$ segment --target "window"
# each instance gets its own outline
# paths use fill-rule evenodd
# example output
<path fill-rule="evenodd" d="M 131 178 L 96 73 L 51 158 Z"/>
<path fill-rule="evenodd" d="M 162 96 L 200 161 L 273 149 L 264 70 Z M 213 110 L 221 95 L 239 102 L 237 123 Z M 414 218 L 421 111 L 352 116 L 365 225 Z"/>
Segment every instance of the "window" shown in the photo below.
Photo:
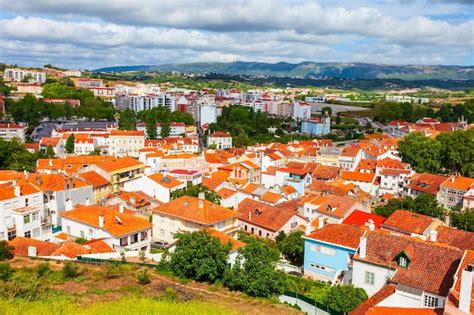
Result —
<path fill-rule="evenodd" d="M 27 231 L 24 233 L 24 237 L 27 238 L 31 238 L 31 231 Z"/>
<path fill-rule="evenodd" d="M 434 308 L 438 307 L 438 298 L 430 295 L 425 295 L 424 298 L 424 307 Z"/>
<path fill-rule="evenodd" d="M 13 231 L 8 231 L 8 240 L 10 241 L 16 238 L 16 230 L 11 230 Z"/>
<path fill-rule="evenodd" d="M 81 230 L 80 232 L 80 236 L 81 238 L 85 238 L 85 234 L 84 231 Z"/>
<path fill-rule="evenodd" d="M 164 235 L 165 234 L 165 230 L 164 229 L 160 229 L 159 232 L 160 235 Z"/>
<path fill-rule="evenodd" d="M 93 234 L 93 229 L 89 229 L 88 232 L 91 237 Z"/>
<path fill-rule="evenodd" d="M 335 269 L 327 266 L 322 265 L 315 263 L 310 263 L 310 266 L 313 268 L 321 270 L 327 272 L 334 273 L 335 271 Z"/>
<path fill-rule="evenodd" d="M 399 266 L 403 267 L 407 267 L 407 259 L 405 257 L 401 256 L 400 258 L 399 256 Z"/>
<path fill-rule="evenodd" d="M 66 227 L 67 233 L 67 234 L 71 234 L 71 227 L 69 226 Z"/>
<path fill-rule="evenodd" d="M 142 241 L 147 239 L 148 238 L 148 234 L 147 231 L 142 231 L 140 234 L 140 238 Z"/>
<path fill-rule="evenodd" d="M 120 238 L 120 246 L 127 246 L 128 244 L 128 237 L 122 237 L 124 238 Z"/>
<path fill-rule="evenodd" d="M 137 234 L 133 234 L 131 237 L 131 244 L 133 244 L 137 242 L 138 242 L 138 232 Z"/>
<path fill-rule="evenodd" d="M 336 256 L 336 250 L 332 248 L 327 247 L 319 245 L 312 245 L 311 248 L 312 251 L 319 252 L 323 254 L 332 256 Z"/>
<path fill-rule="evenodd" d="M 29 199 L 27 198 L 25 198 L 25 207 L 28 207 L 29 205 Z"/>
<path fill-rule="evenodd" d="M 30 222 L 30 215 L 26 215 L 22 218 L 24 219 L 24 224 L 26 224 Z"/>
<path fill-rule="evenodd" d="M 35 228 L 37 229 L 34 229 L 32 235 L 33 233 L 33 238 L 39 237 L 40 233 L 40 229 L 39 228 Z"/>
<path fill-rule="evenodd" d="M 33 213 L 32 212 L 32 216 L 31 220 L 33 221 L 37 221 L 39 217 L 39 213 L 37 212 Z"/>
<path fill-rule="evenodd" d="M 375 274 L 372 272 L 370 272 L 366 271 L 365 274 L 365 284 L 374 285 Z"/>

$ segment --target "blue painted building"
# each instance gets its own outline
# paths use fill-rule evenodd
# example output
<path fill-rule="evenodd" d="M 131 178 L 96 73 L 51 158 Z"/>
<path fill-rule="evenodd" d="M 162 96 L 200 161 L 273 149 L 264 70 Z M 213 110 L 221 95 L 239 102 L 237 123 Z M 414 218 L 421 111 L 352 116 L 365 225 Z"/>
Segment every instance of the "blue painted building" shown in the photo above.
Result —
<path fill-rule="evenodd" d="M 338 277 L 345 273 L 345 279 L 350 279 L 350 263 L 352 255 L 356 253 L 359 245 L 360 239 L 364 234 L 364 230 L 358 227 L 344 224 L 327 224 L 320 229 L 318 229 L 308 235 L 304 235 L 304 275 L 310 278 L 319 280 L 335 282 Z"/>
<path fill-rule="evenodd" d="M 313 136 L 325 135 L 331 132 L 330 125 L 331 125 L 329 116 L 325 116 L 320 119 L 312 120 L 308 120 L 302 121 L 301 126 L 301 133 L 309 134 Z"/>

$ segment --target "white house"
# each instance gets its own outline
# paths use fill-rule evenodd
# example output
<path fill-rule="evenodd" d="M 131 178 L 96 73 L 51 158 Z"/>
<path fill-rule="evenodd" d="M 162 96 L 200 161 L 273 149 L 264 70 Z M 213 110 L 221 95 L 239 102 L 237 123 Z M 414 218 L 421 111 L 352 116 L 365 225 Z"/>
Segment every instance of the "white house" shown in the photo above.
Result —
<path fill-rule="evenodd" d="M 171 193 L 177 190 L 186 188 L 186 183 L 182 182 L 171 176 L 160 173 L 156 173 L 151 175 L 142 177 L 125 183 L 124 188 L 125 191 L 142 191 L 148 195 L 164 203 L 169 202 L 171 197 Z"/>
<path fill-rule="evenodd" d="M 144 147 L 144 141 L 145 137 L 143 131 L 123 130 L 112 130 L 109 135 L 108 148 L 108 153 L 114 156 L 123 157 L 127 156 L 138 157 L 138 151 Z"/>
<path fill-rule="evenodd" d="M 223 132 L 218 131 L 208 135 L 207 142 L 207 147 L 211 146 L 215 146 L 216 149 L 228 149 L 232 148 L 232 137 L 230 134 Z"/>
<path fill-rule="evenodd" d="M 212 227 L 219 231 L 224 233 L 230 237 L 236 239 L 239 228 L 238 223 L 239 213 L 206 200 L 205 200 L 203 192 L 198 198 L 190 196 L 183 196 L 153 209 L 153 238 L 162 241 L 169 243 L 174 243 L 176 233 L 183 232 L 192 232 Z"/>
<path fill-rule="evenodd" d="M 338 161 L 338 166 L 342 169 L 350 171 L 355 171 L 361 160 L 363 151 L 359 148 L 355 147 L 348 147 L 344 148 L 339 156 Z"/>
<path fill-rule="evenodd" d="M 102 207 L 94 205 L 88 206 L 77 205 L 75 209 L 68 211 L 62 213 L 63 232 L 70 236 L 87 239 L 104 239 L 108 245 L 116 251 L 129 250 L 150 250 L 152 225 L 148 220 L 134 215 L 132 211 L 126 210 L 123 205 L 116 206 Z"/>

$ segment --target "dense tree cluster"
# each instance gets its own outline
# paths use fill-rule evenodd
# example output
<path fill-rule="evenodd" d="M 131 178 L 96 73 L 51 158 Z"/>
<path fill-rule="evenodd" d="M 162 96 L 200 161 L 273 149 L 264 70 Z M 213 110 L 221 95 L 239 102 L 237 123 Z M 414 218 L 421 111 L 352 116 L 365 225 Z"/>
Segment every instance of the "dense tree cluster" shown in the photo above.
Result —
<path fill-rule="evenodd" d="M 185 195 L 196 197 L 198 197 L 200 193 L 204 193 L 205 197 L 205 199 L 214 203 L 219 204 L 221 200 L 221 196 L 217 194 L 214 190 L 210 190 L 206 187 L 202 185 L 189 185 L 185 188 L 187 189 L 177 190 L 172 192 L 171 197 L 172 199 L 176 199 Z"/>
<path fill-rule="evenodd" d="M 471 100 L 459 105 L 443 104 L 438 111 L 434 111 L 432 107 L 424 105 L 408 103 L 389 102 L 381 101 L 374 104 L 373 114 L 375 119 L 380 122 L 385 123 L 395 120 L 404 120 L 410 122 L 414 122 L 419 119 L 425 117 L 437 118 L 443 122 L 457 122 L 462 116 L 471 124 L 474 120 L 474 102 Z"/>
<path fill-rule="evenodd" d="M 301 231 L 296 231 L 292 232 L 287 235 L 282 231 L 279 234 L 276 239 L 278 248 L 283 255 L 293 264 L 297 266 L 301 266 L 304 261 L 304 239 L 301 237 L 305 234 Z"/>
<path fill-rule="evenodd" d="M 367 293 L 361 288 L 357 288 L 351 285 L 347 286 L 343 285 L 339 285 L 337 286 L 332 286 L 326 296 L 325 300 L 325 304 L 334 310 L 339 312 L 343 312 L 347 313 L 355 309 L 359 305 L 363 302 L 368 299 Z"/>
<path fill-rule="evenodd" d="M 409 163 L 418 172 L 443 173 L 458 173 L 464 176 L 470 177 L 474 177 L 474 130 L 470 129 L 465 131 L 460 130 L 458 131 L 443 133 L 439 134 L 435 139 L 425 137 L 423 134 L 417 132 L 411 133 L 403 140 L 398 144 L 398 150 L 403 161 Z"/>
<path fill-rule="evenodd" d="M 230 249 L 230 244 L 221 244 L 220 240 L 205 231 L 197 232 L 179 234 L 175 250 L 171 255 L 169 266 L 170 270 L 178 276 L 212 283 L 219 281 L 232 290 L 242 291 L 252 296 L 270 297 L 277 293 L 282 293 L 286 287 L 285 274 L 275 270 L 275 265 L 279 258 L 279 251 L 258 240 L 253 240 L 240 250 L 233 268 L 227 262 Z M 161 264 L 167 264 L 166 260 Z"/>
<path fill-rule="evenodd" d="M 0 169 L 5 169 L 21 171 L 25 170 L 30 171 L 34 171 L 36 166 L 36 160 L 42 158 L 50 158 L 54 157 L 54 153 L 51 148 L 45 152 L 41 152 L 31 153 L 23 146 L 23 144 L 16 139 L 10 141 L 6 141 L 0 138 Z"/>
<path fill-rule="evenodd" d="M 399 209 L 403 209 L 411 211 L 417 213 L 434 217 L 438 218 L 443 220 L 446 214 L 446 209 L 439 205 L 437 201 L 435 196 L 427 193 L 423 193 L 414 198 L 410 197 L 400 198 L 396 198 L 389 200 L 387 204 L 382 206 L 379 206 L 374 209 L 374 213 L 387 217 L 391 215 L 395 211 Z"/>

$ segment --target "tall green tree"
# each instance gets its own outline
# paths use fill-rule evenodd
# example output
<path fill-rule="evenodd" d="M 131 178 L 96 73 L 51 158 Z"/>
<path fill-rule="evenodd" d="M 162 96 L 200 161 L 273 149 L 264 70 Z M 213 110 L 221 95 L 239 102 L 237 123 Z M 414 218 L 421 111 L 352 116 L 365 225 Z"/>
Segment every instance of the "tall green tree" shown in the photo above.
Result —
<path fill-rule="evenodd" d="M 125 109 L 124 111 L 120 112 L 119 125 L 119 129 L 122 130 L 136 130 L 136 128 L 137 118 L 135 112 L 130 109 Z"/>
<path fill-rule="evenodd" d="M 157 137 L 157 130 L 156 121 L 152 120 L 150 121 L 148 121 L 146 126 L 147 136 L 150 139 L 156 139 Z"/>
<path fill-rule="evenodd" d="M 332 114 L 332 108 L 328 106 L 326 106 L 322 108 L 321 111 L 321 115 L 324 116 L 326 112 L 330 117 Z"/>
<path fill-rule="evenodd" d="M 222 245 L 219 239 L 206 232 L 199 231 L 191 233 L 181 233 L 177 234 L 176 248 L 171 257 L 170 265 L 173 272 L 178 276 L 203 281 L 215 282 L 217 280 L 221 279 L 227 267 L 227 261 L 230 248 L 230 244 Z"/>
<path fill-rule="evenodd" d="M 71 134 L 68 138 L 65 145 L 65 149 L 67 153 L 74 153 L 75 142 L 75 138 L 74 134 Z"/>
<path fill-rule="evenodd" d="M 343 312 L 347 313 L 353 310 L 363 302 L 368 299 L 368 296 L 364 289 L 355 287 L 351 285 L 349 286 L 339 285 L 337 286 L 332 286 L 327 294 L 325 298 L 325 304 L 334 310 L 339 312 Z"/>
<path fill-rule="evenodd" d="M 474 129 L 470 129 L 465 131 L 461 130 L 452 132 L 440 133 L 435 139 L 440 143 L 441 148 L 440 153 L 440 161 L 443 168 L 447 171 L 455 173 L 459 173 L 465 176 L 474 177 Z"/>
<path fill-rule="evenodd" d="M 297 266 L 301 266 L 304 261 L 304 239 L 301 237 L 305 234 L 301 231 L 295 231 L 288 234 L 287 236 L 277 243 L 278 248 L 283 255 L 293 264 Z"/>
<path fill-rule="evenodd" d="M 279 251 L 259 241 L 251 241 L 244 247 L 239 250 L 239 254 L 233 267 L 227 270 L 223 280 L 225 285 L 233 290 L 241 290 L 251 296 L 270 297 L 277 293 L 281 293 L 286 289 L 285 276 L 282 272 L 275 270 L 276 264 L 279 259 Z"/>
<path fill-rule="evenodd" d="M 440 160 L 442 147 L 440 142 L 426 137 L 421 132 L 414 132 L 406 136 L 398 145 L 398 150 L 403 161 L 412 165 L 413 168 L 418 172 L 426 172 L 435 173 L 439 172 L 441 168 L 441 164 Z"/>
<path fill-rule="evenodd" d="M 171 124 L 167 121 L 164 120 L 160 122 L 161 130 L 161 137 L 164 138 L 168 137 L 170 134 L 171 129 L 170 125 Z"/>

